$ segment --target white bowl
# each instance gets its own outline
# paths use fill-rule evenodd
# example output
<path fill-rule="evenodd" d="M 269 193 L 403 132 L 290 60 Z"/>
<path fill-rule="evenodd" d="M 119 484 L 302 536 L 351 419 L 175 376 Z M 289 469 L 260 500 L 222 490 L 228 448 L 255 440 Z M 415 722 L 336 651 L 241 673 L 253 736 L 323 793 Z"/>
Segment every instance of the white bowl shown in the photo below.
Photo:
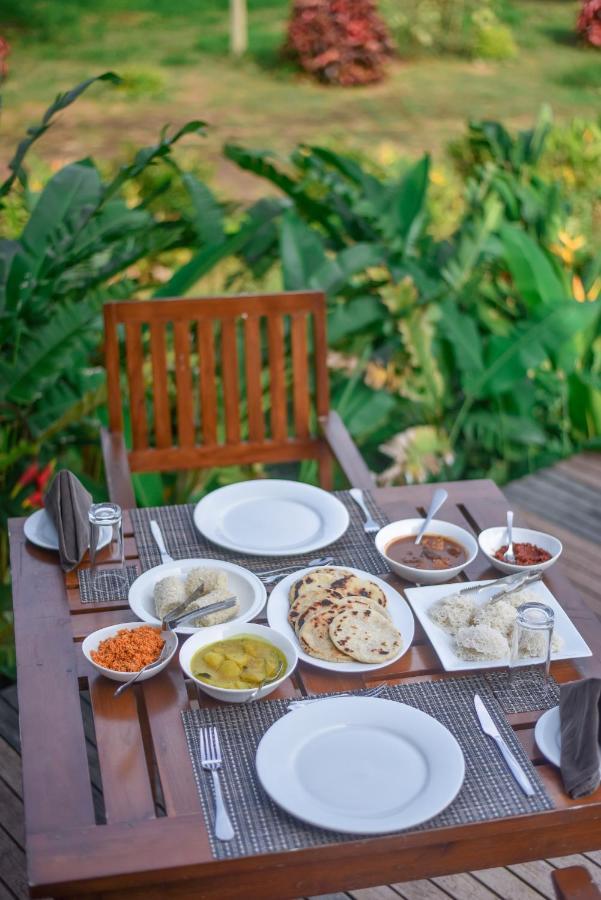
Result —
<path fill-rule="evenodd" d="M 393 571 L 405 580 L 422 585 L 441 584 L 454 578 L 468 565 L 474 560 L 478 552 L 478 545 L 474 537 L 466 530 L 449 522 L 433 519 L 426 534 L 439 534 L 457 541 L 465 548 L 467 556 L 465 561 L 460 565 L 445 569 L 430 570 L 416 568 L 402 564 L 392 559 L 386 554 L 385 549 L 392 541 L 398 538 L 416 535 L 424 522 L 424 518 L 416 518 L 396 521 L 385 526 L 376 534 L 375 543 L 377 549 Z"/>
<path fill-rule="evenodd" d="M 285 654 L 287 662 L 285 670 L 279 678 L 263 686 L 253 699 L 259 699 L 271 693 L 292 674 L 297 665 L 298 655 L 296 648 L 290 639 L 267 626 L 251 623 L 231 622 L 198 632 L 186 640 L 180 651 L 179 660 L 184 673 L 195 682 L 198 688 L 213 698 L 226 702 L 248 702 L 257 688 L 252 687 L 248 689 L 231 689 L 209 685 L 194 676 L 191 670 L 192 657 L 200 648 L 219 641 L 238 636 L 248 635 L 268 641 Z"/>
<path fill-rule="evenodd" d="M 513 543 L 531 543 L 545 550 L 551 554 L 551 558 L 545 562 L 532 565 L 522 565 L 512 564 L 495 558 L 494 553 L 507 543 L 507 531 L 506 526 L 487 528 L 481 532 L 478 540 L 480 548 L 493 566 L 500 571 L 507 574 L 523 572 L 540 571 L 548 568 L 556 562 L 562 551 L 562 543 L 556 538 L 546 533 L 524 528 L 513 528 Z"/>
<path fill-rule="evenodd" d="M 94 668 L 102 674 L 111 679 L 120 682 L 126 682 L 133 676 L 134 672 L 122 672 L 109 669 L 99 664 L 92 659 L 91 652 L 97 650 L 100 642 L 115 635 L 123 629 L 132 630 L 143 626 L 148 627 L 147 622 L 131 622 L 112 625 L 95 631 L 86 637 L 82 645 L 84 655 Z M 161 663 L 139 676 L 136 682 L 141 682 L 155 676 L 167 666 L 176 653 L 178 646 L 178 641 L 175 633 L 169 632 L 162 636 L 171 645 L 166 657 Z"/>

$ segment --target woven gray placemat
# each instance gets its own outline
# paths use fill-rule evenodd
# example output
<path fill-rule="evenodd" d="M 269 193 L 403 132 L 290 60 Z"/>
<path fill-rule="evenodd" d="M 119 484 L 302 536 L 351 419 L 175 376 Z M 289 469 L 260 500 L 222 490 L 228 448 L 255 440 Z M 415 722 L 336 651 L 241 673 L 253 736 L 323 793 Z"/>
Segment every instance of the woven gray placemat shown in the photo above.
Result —
<path fill-rule="evenodd" d="M 122 569 L 103 569 L 103 587 L 102 596 L 95 595 L 91 585 L 91 569 L 83 569 L 78 572 L 78 578 L 80 594 L 80 600 L 82 604 L 91 603 L 109 603 L 118 601 L 122 602 L 128 600 L 128 589 L 139 574 L 136 565 L 129 565 Z M 120 576 L 125 572 L 127 587 Z M 108 591 L 111 596 L 105 596 Z"/>
<path fill-rule="evenodd" d="M 175 559 L 198 558 L 220 559 L 240 565 L 252 571 L 263 571 L 272 567 L 288 564 L 306 567 L 311 559 L 323 555 L 333 556 L 337 565 L 346 565 L 361 569 L 377 575 L 387 574 L 390 570 L 374 546 L 374 534 L 366 534 L 363 528 L 363 516 L 347 491 L 334 492 L 348 510 L 350 519 L 348 529 L 339 540 L 318 551 L 308 554 L 271 557 L 247 555 L 225 549 L 211 542 L 198 532 L 193 521 L 194 504 L 137 509 L 131 511 L 132 523 L 141 565 L 143 571 L 160 564 L 160 554 L 150 531 L 150 520 L 155 519 L 160 525 L 168 551 Z M 378 508 L 368 492 L 364 492 L 368 509 L 377 522 L 383 525 L 389 521 Z"/>
<path fill-rule="evenodd" d="M 206 819 L 213 855 L 219 859 L 304 848 L 351 840 L 357 837 L 309 826 L 290 816 L 273 803 L 260 786 L 255 770 L 255 756 L 259 741 L 273 723 L 287 712 L 288 700 L 275 700 L 243 705 L 229 704 L 214 708 L 182 711 L 183 722 L 202 808 Z M 553 805 L 525 752 L 507 722 L 485 678 L 479 675 L 431 682 L 391 686 L 380 696 L 416 707 L 431 715 L 448 728 L 458 741 L 464 754 L 466 766 L 465 780 L 458 795 L 448 808 L 412 831 L 459 825 L 552 809 Z M 235 829 L 235 838 L 229 842 L 217 841 L 213 835 L 214 814 L 211 774 L 202 770 L 200 763 L 199 726 L 215 725 L 218 729 L 223 759 L 221 781 L 228 810 Z M 475 692 L 480 694 L 505 739 L 529 776 L 535 789 L 534 797 L 526 797 L 516 784 L 491 740 L 482 733 L 474 711 L 473 698 Z"/>
<path fill-rule="evenodd" d="M 546 710 L 558 705 L 560 692 L 559 685 L 552 676 L 548 681 L 544 681 L 540 667 L 525 667 L 516 671 L 510 685 L 508 670 L 487 672 L 483 674 L 496 698 L 506 714 L 520 713 L 532 710 Z"/>

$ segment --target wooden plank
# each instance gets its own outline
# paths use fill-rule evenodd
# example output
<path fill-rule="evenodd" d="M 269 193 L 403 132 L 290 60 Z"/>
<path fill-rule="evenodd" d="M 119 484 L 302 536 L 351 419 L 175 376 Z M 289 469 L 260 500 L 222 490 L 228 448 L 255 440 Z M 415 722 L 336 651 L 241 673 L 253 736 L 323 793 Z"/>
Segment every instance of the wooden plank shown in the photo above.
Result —
<path fill-rule="evenodd" d="M 540 900 L 541 896 L 539 892 L 524 882 L 513 872 L 505 868 L 491 868 L 493 869 L 478 870 L 472 873 L 473 877 L 482 884 L 501 897 L 510 897 L 514 900 Z"/>
<path fill-rule="evenodd" d="M 202 431 L 204 444 L 209 447 L 217 444 L 217 433 L 218 411 L 215 377 L 215 353 L 213 327 L 213 322 L 209 320 L 197 320 L 197 330 L 199 369 L 201 416 Z"/>
<path fill-rule="evenodd" d="M 441 888 L 452 897 L 461 898 L 461 900 L 498 900 L 499 895 L 487 889 L 484 885 L 480 883 L 470 874 L 465 873 L 461 874 L 439 877 L 432 879 L 433 883 Z"/>
<path fill-rule="evenodd" d="M 293 396 L 294 421 L 296 435 L 304 438 L 309 436 L 310 399 L 309 388 L 309 376 L 307 330 L 307 315 L 303 312 L 291 315 L 291 340 L 292 362 Z"/>
<path fill-rule="evenodd" d="M 259 317 L 249 314 L 244 319 L 245 372 L 248 427 L 248 436 L 251 441 L 263 442 L 265 435 L 265 425 L 262 404 L 262 385 L 261 381 L 262 367 L 260 321 Z"/>
<path fill-rule="evenodd" d="M 105 303 L 103 308 L 104 322 L 104 339 L 105 363 L 107 378 L 107 402 L 108 406 L 110 431 L 114 433 L 121 433 L 123 429 L 123 420 L 122 401 L 120 385 L 120 370 L 119 347 L 116 312 L 116 306 L 111 303 Z"/>
<path fill-rule="evenodd" d="M 114 697 L 115 683 L 94 672 L 89 678 L 89 684 L 102 780 L 104 803 L 108 822 L 135 822 L 141 819 L 155 818 L 155 809 L 138 715 L 135 690 L 126 691 L 118 698 Z"/>
<path fill-rule="evenodd" d="M 25 853 L 23 849 L 17 845 L 4 830 L 0 827 L 0 859 L 2 863 L 2 880 L 14 897 L 25 898 L 29 896 L 26 874 Z"/>
<path fill-rule="evenodd" d="M 171 417 L 169 400 L 167 366 L 166 327 L 165 323 L 150 321 L 150 339 L 153 381 L 154 427 L 157 447 L 164 448 L 172 445 Z"/>
<path fill-rule="evenodd" d="M 178 442 L 181 447 L 193 447 L 195 443 L 195 418 L 192 388 L 192 376 L 190 366 L 191 340 L 188 320 L 177 319 L 174 323 L 174 342 L 175 364 Z"/>
<path fill-rule="evenodd" d="M 176 317 L 191 320 L 223 320 L 240 318 L 250 311 L 257 315 L 267 315 L 275 309 L 282 315 L 291 314 L 302 308 L 312 312 L 325 309 L 325 298 L 323 292 L 311 291 L 290 291 L 270 294 L 244 294 L 194 298 L 179 298 L 121 301 L 111 304 L 115 309 L 116 321 L 134 323 L 147 322 L 151 316 L 154 321 L 172 321 Z"/>
<path fill-rule="evenodd" d="M 267 322 L 270 390 L 270 423 L 271 439 L 280 443 L 284 442 L 288 436 L 286 387 L 285 380 L 285 358 L 283 320 L 282 316 L 274 313 L 268 317 Z"/>
<path fill-rule="evenodd" d="M 316 409 L 318 418 L 326 417 L 329 411 L 329 380 L 326 363 L 328 350 L 326 328 L 326 315 L 325 298 L 322 294 L 320 306 L 313 316 L 313 348 L 315 375 Z"/>
<path fill-rule="evenodd" d="M 198 813 L 200 809 L 198 794 L 189 758 L 187 745 L 181 719 L 181 711 L 189 707 L 189 701 L 182 673 L 176 656 L 169 667 L 158 677 L 145 682 L 141 686 L 148 718 L 148 723 L 160 778 L 164 802 L 168 815 L 180 815 Z M 207 838 L 205 834 L 199 836 L 199 840 Z"/>
<path fill-rule="evenodd" d="M 22 784 L 20 756 L 12 746 L 4 740 L 0 738 L 0 776 L 12 790 L 16 796 L 22 798 Z M 3 712 L 0 709 L 0 720 Z"/>
<path fill-rule="evenodd" d="M 256 444 L 252 442 L 220 445 L 217 452 L 214 447 L 176 448 L 163 450 L 150 448 L 140 451 L 131 451 L 130 458 L 132 468 L 136 471 L 159 471 L 216 466 L 220 467 L 248 463 L 297 461 L 301 459 L 317 459 L 322 449 L 316 440 L 289 439 L 285 444 L 279 444 L 271 442 Z"/>
<path fill-rule="evenodd" d="M 82 613 L 71 618 L 71 629 L 73 638 L 77 641 L 81 641 L 91 633 L 100 628 L 115 624 L 120 624 L 126 622 L 138 621 L 138 618 L 131 609 L 113 609 L 112 607 L 98 612 Z"/>
<path fill-rule="evenodd" d="M 221 372 L 223 391 L 226 437 L 228 444 L 239 444 L 241 436 L 239 410 L 240 401 L 239 392 L 239 375 L 236 324 L 234 319 L 226 319 L 221 322 Z"/>
<path fill-rule="evenodd" d="M 555 895 L 552 887 L 551 876 L 553 868 L 550 864 L 543 860 L 530 862 L 507 867 L 511 872 L 515 874 L 541 895 L 549 900 L 554 900 Z"/>
<path fill-rule="evenodd" d="M 392 885 L 394 889 L 403 900 L 448 900 L 450 895 L 432 882 L 424 879 L 408 882 L 396 883 Z"/>
<path fill-rule="evenodd" d="M 143 366 L 144 360 L 141 326 L 126 323 L 126 365 L 129 393 L 129 408 L 131 424 L 133 449 L 142 450 L 148 446 L 148 434 Z"/>

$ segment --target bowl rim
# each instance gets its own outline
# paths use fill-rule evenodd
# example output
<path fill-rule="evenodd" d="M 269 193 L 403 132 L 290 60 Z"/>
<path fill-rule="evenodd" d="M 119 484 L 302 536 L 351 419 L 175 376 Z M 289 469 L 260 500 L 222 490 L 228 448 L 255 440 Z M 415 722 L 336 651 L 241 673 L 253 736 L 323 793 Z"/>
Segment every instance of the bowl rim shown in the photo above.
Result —
<path fill-rule="evenodd" d="M 457 566 L 447 568 L 443 570 L 429 570 L 416 568 L 394 560 L 385 553 L 385 549 L 379 547 L 379 539 L 382 540 L 380 536 L 389 527 L 407 522 L 421 522 L 425 521 L 425 516 L 421 517 L 408 517 L 404 519 L 395 520 L 384 525 L 378 532 L 375 537 L 375 542 L 376 548 L 385 560 L 394 566 L 398 566 L 410 573 L 423 576 L 423 572 L 432 572 L 459 573 L 474 561 L 477 556 L 479 549 L 479 540 L 465 528 L 454 523 L 436 519 L 432 519 L 431 526 L 435 526 L 436 522 L 449 526 L 466 535 L 475 544 L 472 552 L 467 554 L 467 558 L 464 562 Z M 468 551 L 468 547 L 464 548 Z"/>
<path fill-rule="evenodd" d="M 240 626 L 251 625 L 265 631 L 276 634 L 291 648 L 294 659 L 291 664 L 288 655 L 284 652 L 288 665 L 280 677 L 264 685 L 263 687 L 273 687 L 277 686 L 294 672 L 299 660 L 298 653 L 292 641 L 285 635 L 265 624 L 253 622 L 239 622 Z M 194 642 L 204 632 L 200 631 L 195 634 L 191 635 L 185 640 L 180 649 L 178 660 L 181 668 L 187 676 L 191 678 L 194 682 L 202 687 L 207 687 L 217 691 L 223 691 L 232 695 L 243 694 L 255 691 L 257 686 L 251 686 L 247 688 L 228 688 L 216 685 L 211 685 L 198 679 L 190 670 L 184 667 L 181 657 L 187 644 L 192 641 Z M 216 643 L 234 636 L 229 636 L 225 638 L 217 638 L 213 636 L 213 640 L 206 643 Z M 235 619 L 216 627 L 225 627 L 236 624 Z M 195 650 L 199 649 L 204 645 L 201 643 Z"/>
<path fill-rule="evenodd" d="M 509 563 L 503 560 L 499 560 L 483 546 L 481 540 L 482 536 L 488 532 L 499 530 L 505 530 L 506 526 L 500 525 L 491 527 L 482 530 L 478 536 L 478 543 L 480 548 L 486 557 L 495 562 L 501 562 L 506 565 L 515 566 L 521 570 L 531 568 L 537 568 L 543 565 L 547 566 L 561 555 L 563 550 L 563 544 L 560 539 L 549 533 L 536 529 L 519 526 L 513 528 L 514 535 L 519 532 L 528 532 L 532 535 L 537 535 L 553 540 L 558 546 L 558 551 L 543 563 L 537 563 L 522 565 L 515 563 Z"/>
<path fill-rule="evenodd" d="M 151 627 L 159 627 L 143 621 L 134 621 L 105 626 L 92 632 L 84 638 L 81 645 L 82 651 L 88 662 L 103 674 L 114 675 L 132 675 L 136 673 L 123 670 L 108 669 L 92 659 L 89 651 L 85 645 L 90 639 L 104 631 L 110 631 L 114 634 L 123 629 L 132 630 L 136 628 L 144 626 Z M 161 664 L 162 667 L 168 664 L 174 656 L 178 649 L 178 643 L 177 636 L 174 632 L 170 632 L 175 638 L 173 648 Z M 158 667 L 153 674 L 157 674 L 162 669 Z M 106 634 L 107 638 L 112 635 Z"/>

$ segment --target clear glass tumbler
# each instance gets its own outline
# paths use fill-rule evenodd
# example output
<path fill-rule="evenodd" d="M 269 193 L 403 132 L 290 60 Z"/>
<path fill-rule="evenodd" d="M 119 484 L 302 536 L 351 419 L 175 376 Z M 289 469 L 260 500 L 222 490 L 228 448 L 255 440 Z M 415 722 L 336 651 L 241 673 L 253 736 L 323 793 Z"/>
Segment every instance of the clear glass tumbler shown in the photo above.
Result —
<path fill-rule="evenodd" d="M 90 525 L 90 584 L 92 592 L 95 598 L 101 600 L 107 600 L 123 596 L 123 591 L 127 589 L 127 582 L 125 566 L 121 508 L 117 504 L 108 502 L 95 503 L 90 507 L 88 516 Z M 105 543 L 106 529 L 111 528 L 110 543 L 110 568 L 101 568 L 98 559 L 99 554 Z"/>
<path fill-rule="evenodd" d="M 554 624 L 554 612 L 549 606 L 535 602 L 527 602 L 518 607 L 515 626 L 513 631 L 509 675 L 510 682 L 518 675 L 545 687 L 549 682 L 552 639 Z"/>

